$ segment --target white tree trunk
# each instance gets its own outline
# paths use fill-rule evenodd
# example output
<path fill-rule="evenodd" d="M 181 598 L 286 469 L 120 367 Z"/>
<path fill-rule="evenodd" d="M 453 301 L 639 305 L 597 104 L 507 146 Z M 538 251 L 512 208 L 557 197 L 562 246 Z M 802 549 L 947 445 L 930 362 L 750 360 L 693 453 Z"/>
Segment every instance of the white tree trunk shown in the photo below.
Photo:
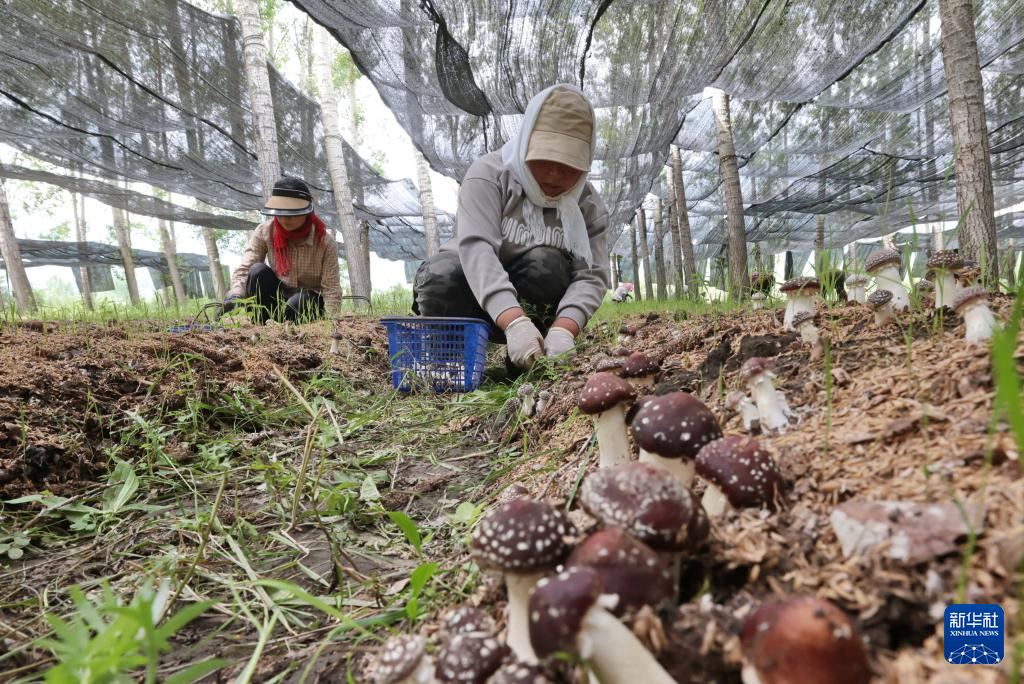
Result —
<path fill-rule="evenodd" d="M 733 139 L 728 95 L 720 90 L 713 90 L 713 106 L 718 145 L 720 168 L 725 194 L 728 229 L 729 281 L 730 295 L 736 299 L 744 297 L 749 290 L 749 276 L 747 272 L 747 262 L 746 239 L 741 189 L 738 171 L 737 159 Z"/>
<path fill-rule="evenodd" d="M 998 282 L 998 269 L 991 160 L 985 110 L 983 85 L 979 63 L 972 0 L 939 0 L 942 54 L 949 94 L 952 137 L 956 152 L 955 169 L 958 210 L 963 219 L 960 234 L 960 252 L 969 258 L 978 260 L 984 269 L 983 277 L 993 285 Z"/>
<path fill-rule="evenodd" d="M 428 164 L 425 158 L 418 150 L 414 148 L 414 155 L 416 160 L 421 207 L 422 209 L 427 259 L 438 252 L 440 248 L 440 239 L 437 228 L 436 215 Z"/>
<path fill-rule="evenodd" d="M 681 251 L 681 239 L 675 207 L 675 194 L 673 181 L 669 178 L 666 184 L 667 200 L 664 210 L 671 238 L 672 248 L 672 258 L 671 258 L 673 277 L 675 284 L 674 297 L 679 298 L 684 297 L 685 287 L 685 279 L 683 267 L 683 259 Z"/>
<path fill-rule="evenodd" d="M 632 277 L 634 288 L 634 296 L 636 301 L 642 301 L 642 296 L 639 281 L 640 265 L 638 259 L 637 230 L 635 224 L 631 223 L 627 225 L 631 236 L 631 253 Z"/>
<path fill-rule="evenodd" d="M 238 0 L 237 5 L 241 26 L 245 67 L 255 132 L 256 148 L 264 198 L 268 199 L 274 184 L 281 176 L 275 115 L 267 66 L 268 57 L 261 26 L 257 0 Z"/>
<path fill-rule="evenodd" d="M 679 148 L 673 145 L 671 149 L 672 171 L 672 181 L 677 222 L 682 250 L 684 274 L 688 295 L 694 299 L 698 296 L 698 285 L 696 275 L 696 268 L 691 231 L 686 203 L 685 187 L 683 183 L 681 153 Z"/>
<path fill-rule="evenodd" d="M 187 299 L 186 293 L 178 266 L 176 250 L 170 235 L 166 221 L 162 219 L 158 219 L 158 227 L 162 251 L 163 251 L 168 268 L 175 297 L 179 305 L 184 305 Z"/>
<path fill-rule="evenodd" d="M 137 282 L 132 251 L 129 225 L 124 211 L 116 207 L 112 207 L 113 225 L 122 259 L 129 297 L 132 304 L 138 306 L 141 302 Z"/>
<path fill-rule="evenodd" d="M 661 199 L 656 197 L 654 201 L 653 212 L 654 234 L 655 243 L 654 248 L 655 270 L 657 281 L 656 285 L 657 297 L 658 300 L 665 300 L 667 297 L 666 278 L 666 267 L 664 255 L 664 224 L 662 218 L 661 203 Z"/>
<path fill-rule="evenodd" d="M 220 259 L 219 250 L 213 229 L 208 227 L 202 227 L 202 234 L 206 248 L 212 277 L 217 298 L 222 299 L 226 298 L 227 289 L 227 285 Z"/>
<path fill-rule="evenodd" d="M 654 300 L 649 244 L 647 234 L 646 217 L 643 208 L 639 208 L 636 212 L 635 216 L 640 239 L 640 248 L 644 279 L 644 286 L 646 297 L 650 300 Z M 638 281 L 635 289 L 639 292 L 640 287 L 638 275 Z M 640 299 L 639 294 L 637 299 Z"/>
<path fill-rule="evenodd" d="M 84 205 L 84 198 L 76 193 L 71 193 L 72 205 L 75 227 L 75 240 L 80 244 L 79 252 L 81 253 L 81 243 L 86 242 L 86 235 Z M 77 267 L 81 286 L 81 293 L 84 305 L 89 310 L 93 310 L 94 304 L 92 295 L 90 275 L 88 265 L 80 262 Z"/>
<path fill-rule="evenodd" d="M 35 302 L 32 290 L 15 236 L 4 180 L 0 178 L 0 253 L 3 257 L 15 302 L 19 310 L 28 311 L 35 309 Z"/>
<path fill-rule="evenodd" d="M 335 206 L 339 219 L 342 240 L 345 245 L 350 286 L 353 294 L 362 297 L 370 297 L 369 275 L 361 255 L 358 228 L 353 209 L 353 201 L 348 171 L 345 161 L 337 94 L 334 89 L 331 68 L 333 60 L 333 39 L 321 28 L 317 33 L 318 45 L 315 67 L 318 81 L 328 169 L 332 183 Z"/>

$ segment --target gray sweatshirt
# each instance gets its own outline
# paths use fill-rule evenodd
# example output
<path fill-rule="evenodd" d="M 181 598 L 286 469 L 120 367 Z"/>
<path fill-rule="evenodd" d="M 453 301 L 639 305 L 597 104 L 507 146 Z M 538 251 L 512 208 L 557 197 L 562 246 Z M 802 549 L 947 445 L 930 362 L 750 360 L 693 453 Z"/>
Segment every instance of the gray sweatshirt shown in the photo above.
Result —
<path fill-rule="evenodd" d="M 554 209 L 544 209 L 545 220 L 549 227 L 542 235 L 533 234 L 523 222 L 522 207 L 525 196 L 523 189 L 502 162 L 500 150 L 480 157 L 468 170 L 458 193 L 458 206 L 452 238 L 442 247 L 442 251 L 457 251 L 468 283 L 477 300 L 493 320 L 504 311 L 520 305 L 516 292 L 504 267 L 534 247 L 545 245 L 564 249 L 564 237 Z M 571 318 L 582 328 L 600 305 L 609 286 L 607 233 L 609 218 L 607 208 L 591 184 L 587 183 L 580 197 L 579 204 L 586 223 L 594 265 L 589 269 L 583 261 L 574 258 L 572 280 L 559 305 L 555 316 Z"/>

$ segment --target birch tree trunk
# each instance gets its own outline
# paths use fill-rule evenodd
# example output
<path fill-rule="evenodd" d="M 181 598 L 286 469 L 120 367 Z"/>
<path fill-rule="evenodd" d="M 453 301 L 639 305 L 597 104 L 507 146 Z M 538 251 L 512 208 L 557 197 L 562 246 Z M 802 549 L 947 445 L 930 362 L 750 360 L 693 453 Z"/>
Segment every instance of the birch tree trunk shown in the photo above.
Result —
<path fill-rule="evenodd" d="M 424 231 L 426 244 L 426 254 L 428 259 L 440 250 L 440 240 L 437 228 L 436 215 L 428 164 L 424 156 L 414 147 L 413 152 L 416 160 L 421 207 L 423 216 Z"/>
<path fill-rule="evenodd" d="M 116 207 L 112 207 L 113 226 L 118 243 L 121 256 L 130 300 L 133 305 L 137 306 L 141 303 L 135 271 L 130 235 L 130 228 L 124 211 Z"/>
<path fill-rule="evenodd" d="M 682 251 L 684 274 L 688 295 L 694 300 L 699 296 L 692 236 L 686 203 L 685 187 L 683 183 L 681 153 L 679 148 L 673 145 L 671 149 L 672 173 L 672 182 L 676 214 Z"/>
<path fill-rule="evenodd" d="M 0 178 L 0 253 L 3 257 L 6 269 L 10 282 L 13 297 L 18 309 L 24 311 L 31 311 L 35 309 L 35 302 L 34 297 L 14 231 L 4 181 Z"/>
<path fill-rule="evenodd" d="M 222 300 L 226 297 L 227 289 L 227 285 L 220 259 L 219 250 L 213 229 L 206 227 L 202 227 L 202 234 L 206 248 L 212 277 L 217 298 Z"/>
<path fill-rule="evenodd" d="M 984 269 L 983 278 L 992 284 L 998 283 L 998 270 L 991 158 L 985 111 L 983 85 L 979 63 L 972 0 L 939 0 L 942 54 L 949 94 L 952 137 L 956 152 L 955 169 L 958 211 L 963 218 L 960 233 L 960 252 L 969 258 L 977 259 Z"/>
<path fill-rule="evenodd" d="M 643 271 L 644 275 L 644 287 L 646 296 L 650 300 L 654 300 L 649 244 L 647 233 L 646 216 L 642 207 L 636 211 L 636 219 L 640 237 L 640 247 Z M 639 281 L 636 288 L 639 292 Z"/>
<path fill-rule="evenodd" d="M 664 225 L 661 208 L 661 199 L 656 197 L 654 201 L 653 211 L 654 233 L 655 243 L 654 247 L 655 269 L 657 281 L 657 300 L 664 300 L 667 298 L 666 277 L 666 267 L 664 255 Z"/>
<path fill-rule="evenodd" d="M 819 274 L 824 273 L 826 266 L 824 262 L 824 247 L 825 225 L 825 215 L 819 213 L 816 217 L 815 250 L 815 264 Z"/>
<path fill-rule="evenodd" d="M 319 92 L 324 130 L 325 148 L 336 210 L 339 220 L 342 239 L 346 247 L 346 260 L 351 290 L 354 295 L 368 298 L 370 294 L 369 274 L 361 254 L 358 228 L 354 214 L 352 192 L 345 159 L 337 94 L 334 89 L 330 66 L 333 60 L 332 40 L 322 28 L 317 32 L 318 44 L 315 67 L 319 84 Z"/>
<path fill-rule="evenodd" d="M 177 262 L 177 255 L 175 247 L 169 233 L 167 224 L 164 219 L 158 219 L 158 227 L 161 247 L 167 263 L 174 294 L 179 305 L 184 305 L 187 299 L 186 293 Z"/>
<path fill-rule="evenodd" d="M 366 275 L 367 296 L 372 292 L 372 278 L 370 254 L 370 224 L 365 220 L 360 222 L 359 227 L 359 237 L 358 241 L 359 257 L 363 264 L 364 271 Z"/>
<path fill-rule="evenodd" d="M 618 262 L 618 255 L 612 253 L 610 256 L 610 272 L 612 280 L 612 289 L 613 291 L 618 288 L 620 280 Z"/>
<path fill-rule="evenodd" d="M 674 183 L 670 181 L 666 184 L 667 196 L 667 204 L 665 210 L 671 236 L 672 248 L 672 261 L 675 286 L 674 297 L 681 298 L 685 295 L 685 279 L 683 267 L 683 259 L 681 251 L 681 239 L 677 215 L 675 199 Z"/>
<path fill-rule="evenodd" d="M 634 221 L 628 225 L 631 237 L 631 253 L 632 277 L 634 288 L 634 296 L 637 302 L 642 301 L 642 297 L 639 278 L 640 269 L 638 259 L 637 233 L 637 229 Z"/>
<path fill-rule="evenodd" d="M 729 289 L 731 297 L 738 299 L 744 297 L 749 290 L 749 278 L 747 267 L 746 239 L 741 191 L 736 154 L 732 134 L 729 98 L 722 90 L 713 90 L 713 106 L 718 145 L 720 168 L 725 194 L 728 230 L 729 278 Z"/>
<path fill-rule="evenodd" d="M 81 245 L 86 241 L 86 232 L 84 220 L 84 197 L 75 193 L 71 193 L 72 204 L 75 227 L 75 238 L 79 245 L 80 258 L 82 250 Z M 80 262 L 77 267 L 83 302 L 86 308 L 91 311 L 95 308 L 92 295 L 90 275 L 88 265 Z"/>
<path fill-rule="evenodd" d="M 257 0 L 236 0 L 241 24 L 245 67 L 255 132 L 256 148 L 264 198 L 268 199 L 274 184 L 281 176 L 278 148 L 276 123 L 267 67 L 268 56 L 263 36 Z"/>

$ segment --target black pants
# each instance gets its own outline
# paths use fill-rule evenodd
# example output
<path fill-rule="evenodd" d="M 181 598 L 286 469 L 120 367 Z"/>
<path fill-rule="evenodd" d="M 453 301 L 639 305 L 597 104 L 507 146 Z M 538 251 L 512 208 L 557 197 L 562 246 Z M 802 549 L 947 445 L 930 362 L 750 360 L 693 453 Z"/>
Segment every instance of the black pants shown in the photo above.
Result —
<path fill-rule="evenodd" d="M 253 323 L 264 324 L 271 318 L 279 322 L 307 322 L 321 318 L 324 314 L 324 302 L 320 293 L 309 290 L 299 290 L 288 296 L 288 290 L 292 289 L 284 286 L 276 272 L 264 262 L 253 266 L 250 270 L 246 285 L 246 298 L 252 298 L 254 303 L 249 313 Z"/>
<path fill-rule="evenodd" d="M 492 323 L 491 341 L 504 343 L 504 335 L 477 301 L 468 284 L 457 251 L 442 251 L 422 263 L 414 279 L 414 313 L 430 317 L 475 317 Z M 511 283 L 516 290 L 520 304 L 541 332 L 545 333 L 554 321 L 558 306 L 572 279 L 572 269 L 569 257 L 557 248 L 543 246 L 531 249 L 505 267 Z"/>

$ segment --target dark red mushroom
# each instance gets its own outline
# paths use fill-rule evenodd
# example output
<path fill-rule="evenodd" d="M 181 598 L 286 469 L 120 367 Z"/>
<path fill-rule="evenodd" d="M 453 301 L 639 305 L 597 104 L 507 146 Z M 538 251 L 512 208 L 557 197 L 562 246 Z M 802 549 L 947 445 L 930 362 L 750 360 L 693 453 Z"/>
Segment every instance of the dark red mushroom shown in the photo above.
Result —
<path fill-rule="evenodd" d="M 638 460 L 664 468 L 673 474 L 683 486 L 688 487 L 692 484 L 694 471 L 693 460 L 704 445 L 722 436 L 722 432 L 715 416 L 703 403 L 689 394 L 682 392 L 675 392 L 668 394 L 644 398 L 630 420 L 630 427 L 640 451 Z"/>
<path fill-rule="evenodd" d="M 595 570 L 601 578 L 604 593 L 617 596 L 617 603 L 608 610 L 617 616 L 635 612 L 645 605 L 654 607 L 674 597 L 672 574 L 662 558 L 654 551 L 619 528 L 609 528 L 594 533 L 575 549 L 566 563 L 566 567 L 584 566 Z"/>
<path fill-rule="evenodd" d="M 479 632 L 457 634 L 440 650 L 434 674 L 440 684 L 485 684 L 511 654 L 508 646 L 491 636 Z"/>
<path fill-rule="evenodd" d="M 755 438 L 741 436 L 725 436 L 706 445 L 696 457 L 696 473 L 708 483 L 702 503 L 704 510 L 711 516 L 721 515 L 729 505 L 735 508 L 755 508 L 764 507 L 773 508 L 783 479 L 774 460 L 769 453 L 762 449 Z"/>
<path fill-rule="evenodd" d="M 379 653 L 374 672 L 374 684 L 424 684 L 432 681 L 434 666 L 425 652 L 425 639 L 421 636 L 400 635 L 389 639 Z"/>
<path fill-rule="evenodd" d="M 595 416 L 595 429 L 600 455 L 600 464 L 602 468 L 627 462 L 631 454 L 626 432 L 625 415 L 625 406 L 637 396 L 631 385 L 621 378 L 610 373 L 596 373 L 589 379 L 580 395 L 578 406 L 581 412 Z"/>

